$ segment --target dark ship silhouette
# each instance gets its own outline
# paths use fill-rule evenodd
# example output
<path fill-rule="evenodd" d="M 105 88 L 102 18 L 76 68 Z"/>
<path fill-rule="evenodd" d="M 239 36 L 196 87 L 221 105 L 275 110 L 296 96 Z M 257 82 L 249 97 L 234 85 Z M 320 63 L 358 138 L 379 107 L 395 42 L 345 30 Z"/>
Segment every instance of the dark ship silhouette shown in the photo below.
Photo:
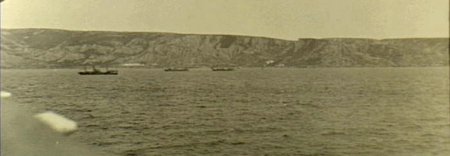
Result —
<path fill-rule="evenodd" d="M 106 71 L 102 71 L 98 69 L 95 68 L 95 66 L 92 66 L 92 70 L 90 71 L 86 70 L 86 69 L 85 67 L 84 71 L 78 72 L 79 75 L 118 75 L 118 70 L 110 70 L 107 68 L 106 67 Z"/>
<path fill-rule="evenodd" d="M 167 72 L 174 71 L 189 71 L 189 69 L 187 68 L 183 68 L 185 67 L 181 68 L 183 67 L 169 67 L 171 68 L 167 68 L 163 70 Z"/>
<path fill-rule="evenodd" d="M 212 71 L 233 71 L 234 69 L 235 68 L 227 67 L 211 67 Z"/>

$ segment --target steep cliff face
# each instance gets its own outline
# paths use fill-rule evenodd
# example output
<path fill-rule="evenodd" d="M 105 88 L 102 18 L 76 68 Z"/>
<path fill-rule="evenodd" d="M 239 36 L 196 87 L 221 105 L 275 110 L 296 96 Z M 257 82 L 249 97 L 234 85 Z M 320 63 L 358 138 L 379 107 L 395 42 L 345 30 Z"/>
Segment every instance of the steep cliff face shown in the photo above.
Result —
<path fill-rule="evenodd" d="M 225 35 L 199 35 L 164 33 L 114 32 L 71 31 L 48 29 L 8 29 L 1 32 L 1 68 L 35 68 L 58 67 L 69 67 L 92 64 L 101 64 L 118 65 L 126 63 L 141 63 L 151 67 L 184 66 L 194 67 L 220 65 L 232 65 L 248 67 L 283 65 L 298 67 L 307 67 L 311 66 L 320 67 L 365 66 L 441 66 L 448 65 L 449 39 L 445 38 L 372 40 L 373 39 L 301 39 L 294 41 L 257 37 Z"/>

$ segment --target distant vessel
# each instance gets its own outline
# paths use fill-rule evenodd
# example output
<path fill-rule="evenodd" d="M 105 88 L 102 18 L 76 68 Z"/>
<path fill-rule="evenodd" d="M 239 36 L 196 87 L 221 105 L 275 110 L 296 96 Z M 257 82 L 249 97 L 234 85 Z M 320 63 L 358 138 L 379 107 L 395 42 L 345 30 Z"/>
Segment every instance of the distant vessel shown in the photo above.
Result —
<path fill-rule="evenodd" d="M 187 68 L 178 68 L 170 67 L 172 68 L 167 68 L 163 70 L 165 71 L 189 71 L 189 69 Z"/>
<path fill-rule="evenodd" d="M 212 71 L 233 71 L 234 69 L 235 68 L 227 67 L 212 67 L 212 69 L 211 67 Z"/>
<path fill-rule="evenodd" d="M 98 69 L 95 68 L 95 66 L 92 66 L 92 71 L 87 71 L 85 67 L 85 70 L 77 73 L 80 75 L 118 75 L 118 70 L 110 70 L 107 68 L 106 67 L 106 71 L 102 71 Z"/>

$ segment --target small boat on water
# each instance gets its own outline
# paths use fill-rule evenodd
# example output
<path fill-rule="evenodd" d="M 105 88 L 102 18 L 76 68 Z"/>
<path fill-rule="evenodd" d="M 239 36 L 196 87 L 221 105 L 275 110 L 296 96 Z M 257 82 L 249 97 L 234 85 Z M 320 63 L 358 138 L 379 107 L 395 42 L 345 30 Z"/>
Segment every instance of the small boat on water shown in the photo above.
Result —
<path fill-rule="evenodd" d="M 172 67 L 164 69 L 164 71 L 168 72 L 171 71 L 189 71 L 189 69 L 187 68 L 177 68 Z"/>
<path fill-rule="evenodd" d="M 118 70 L 110 70 L 107 68 L 106 67 L 106 71 L 102 71 L 98 69 L 95 68 L 95 66 L 91 67 L 93 68 L 92 71 L 90 71 L 86 70 L 86 67 L 84 71 L 78 72 L 79 75 L 118 75 Z"/>
<path fill-rule="evenodd" d="M 211 67 L 212 71 L 233 71 L 234 69 L 235 68 L 227 67 L 212 67 L 212 69 Z"/>

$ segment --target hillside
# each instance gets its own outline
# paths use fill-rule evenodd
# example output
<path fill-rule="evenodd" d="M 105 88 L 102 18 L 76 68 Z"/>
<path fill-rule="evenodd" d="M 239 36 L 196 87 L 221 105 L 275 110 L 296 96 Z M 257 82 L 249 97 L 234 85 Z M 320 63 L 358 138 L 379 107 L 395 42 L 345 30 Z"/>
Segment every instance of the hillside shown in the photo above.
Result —
<path fill-rule="evenodd" d="M 3 29 L 1 33 L 1 68 L 65 68 L 92 64 L 117 65 L 128 63 L 141 63 L 148 67 L 186 66 L 193 67 L 220 65 L 232 65 L 246 67 L 252 67 L 284 65 L 290 67 L 368 67 L 391 66 L 448 66 L 449 38 L 424 38 L 402 39 L 388 39 L 384 40 L 339 38 L 335 39 L 300 39 L 296 41 L 292 41 L 260 37 L 225 35 L 206 35 L 163 33 L 129 32 L 70 31 L 51 29 Z"/>

